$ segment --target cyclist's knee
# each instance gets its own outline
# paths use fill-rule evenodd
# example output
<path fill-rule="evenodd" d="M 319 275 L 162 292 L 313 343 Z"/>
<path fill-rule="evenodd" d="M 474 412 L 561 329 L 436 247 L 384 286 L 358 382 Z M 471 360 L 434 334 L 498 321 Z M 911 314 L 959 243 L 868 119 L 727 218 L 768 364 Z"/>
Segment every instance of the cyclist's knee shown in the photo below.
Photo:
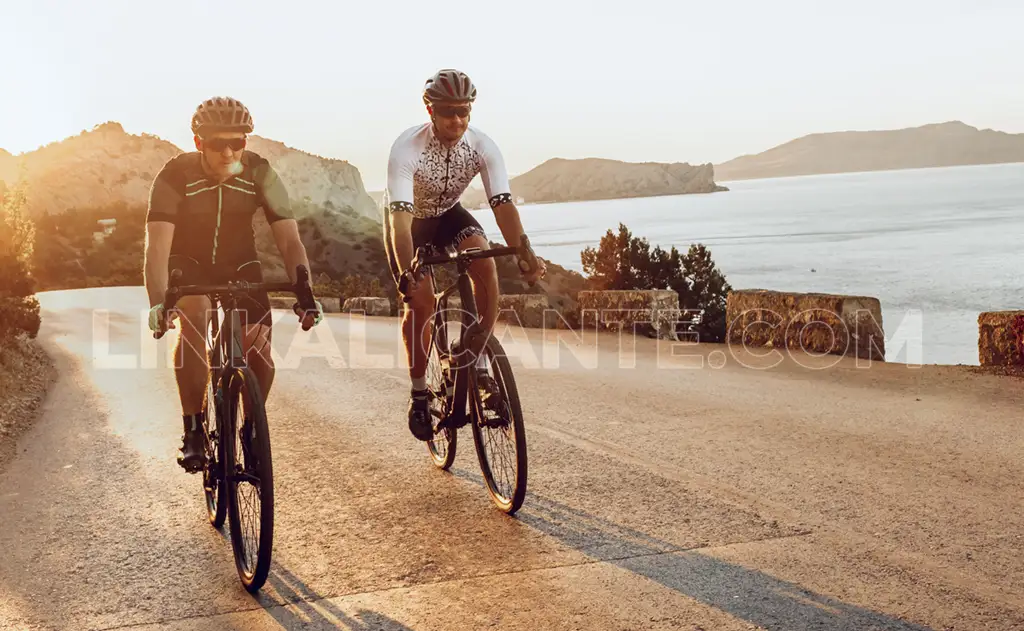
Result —
<path fill-rule="evenodd" d="M 497 285 L 498 281 L 497 268 L 496 264 L 493 258 L 479 259 L 473 262 L 470 267 L 470 272 L 471 276 L 475 282 L 491 284 Z"/>
<path fill-rule="evenodd" d="M 434 308 L 434 296 L 432 284 L 429 276 L 421 281 L 416 289 L 409 294 L 410 301 L 407 304 L 412 313 L 422 316 L 429 316 L 432 312 Z"/>
<path fill-rule="evenodd" d="M 179 312 L 178 319 L 181 335 L 191 340 L 204 339 L 209 327 L 209 312 L 210 304 L 209 299 L 204 296 L 189 296 L 181 298 L 175 308 Z"/>
<path fill-rule="evenodd" d="M 246 333 L 246 348 L 247 348 L 250 362 L 257 360 L 262 362 L 268 367 L 273 368 L 274 366 L 271 348 L 271 328 L 264 326 L 252 326 Z"/>

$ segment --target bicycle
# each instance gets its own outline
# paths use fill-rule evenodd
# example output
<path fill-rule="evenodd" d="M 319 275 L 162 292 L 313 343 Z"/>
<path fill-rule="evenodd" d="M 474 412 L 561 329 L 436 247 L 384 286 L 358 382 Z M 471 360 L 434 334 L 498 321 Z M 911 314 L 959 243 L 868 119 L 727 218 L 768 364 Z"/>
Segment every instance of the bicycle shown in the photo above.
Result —
<path fill-rule="evenodd" d="M 270 439 L 263 396 L 258 382 L 247 365 L 243 348 L 238 298 L 253 292 L 284 292 L 296 295 L 299 305 L 315 305 L 307 269 L 300 264 L 296 269 L 296 283 L 258 283 L 236 281 L 221 285 L 178 285 L 182 270 L 173 269 L 165 301 L 165 312 L 169 313 L 183 295 L 208 295 L 212 305 L 207 341 L 212 340 L 207 350 L 210 371 L 205 398 L 206 463 L 202 475 L 208 519 L 217 530 L 221 529 L 227 516 L 236 569 L 244 588 L 251 593 L 257 592 L 266 581 L 270 568 L 273 540 L 274 487 Z M 249 424 L 237 420 L 240 403 L 248 413 Z M 258 515 L 252 519 L 242 515 L 245 508 L 253 508 Z M 243 493 L 246 486 L 255 490 L 250 496 Z M 153 338 L 160 339 L 165 332 L 155 332 Z M 221 440 L 232 435 L 235 440 Z"/>
<path fill-rule="evenodd" d="M 430 256 L 422 246 L 417 252 L 410 267 L 414 274 L 423 268 L 455 262 L 458 273 L 455 282 L 434 294 L 437 308 L 433 317 L 427 371 L 428 395 L 435 438 L 426 443 L 434 466 L 447 471 L 454 462 L 457 449 L 458 429 L 470 423 L 481 473 L 492 500 L 502 512 L 512 516 L 523 505 L 527 486 L 527 447 L 522 411 L 514 376 L 504 351 L 499 342 L 490 334 L 481 352 L 487 357 L 487 371 L 499 387 L 500 395 L 495 403 L 483 401 L 480 395 L 476 357 L 468 357 L 467 340 L 478 331 L 476 324 L 478 317 L 468 272 L 470 264 L 476 259 L 491 258 L 518 254 L 518 248 L 506 247 L 489 249 L 471 248 L 460 252 L 448 251 Z M 494 454 L 495 436 L 506 439 L 514 450 L 514 454 Z M 448 300 L 457 291 L 461 300 L 461 319 L 449 314 Z M 504 468 L 496 473 L 495 466 Z"/>

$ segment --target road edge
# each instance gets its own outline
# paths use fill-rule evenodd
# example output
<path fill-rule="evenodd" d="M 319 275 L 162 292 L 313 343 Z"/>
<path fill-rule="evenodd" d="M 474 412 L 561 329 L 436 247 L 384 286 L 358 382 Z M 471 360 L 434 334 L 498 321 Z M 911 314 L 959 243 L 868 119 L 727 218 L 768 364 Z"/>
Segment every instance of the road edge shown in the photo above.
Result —
<path fill-rule="evenodd" d="M 0 350 L 0 474 L 4 473 L 7 467 L 16 458 L 19 441 L 40 417 L 42 405 L 57 377 L 56 361 L 45 350 L 39 340 L 22 336 L 14 339 L 8 346 Z"/>

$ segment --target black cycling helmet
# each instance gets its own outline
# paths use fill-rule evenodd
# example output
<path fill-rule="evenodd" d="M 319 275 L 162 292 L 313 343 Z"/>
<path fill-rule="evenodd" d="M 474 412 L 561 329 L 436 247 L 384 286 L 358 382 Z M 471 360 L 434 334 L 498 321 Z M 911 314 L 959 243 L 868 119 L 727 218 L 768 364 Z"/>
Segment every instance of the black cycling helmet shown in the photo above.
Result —
<path fill-rule="evenodd" d="M 426 81 L 423 93 L 424 102 L 428 104 L 442 102 L 454 102 L 475 101 L 477 93 L 476 87 L 466 74 L 454 69 L 442 69 Z"/>
<path fill-rule="evenodd" d="M 191 126 L 192 131 L 195 135 L 202 136 L 206 134 L 220 132 L 236 132 L 251 133 L 254 127 L 253 120 L 249 111 L 242 103 L 232 97 L 213 97 L 202 102 L 197 108 L 192 118 Z"/>

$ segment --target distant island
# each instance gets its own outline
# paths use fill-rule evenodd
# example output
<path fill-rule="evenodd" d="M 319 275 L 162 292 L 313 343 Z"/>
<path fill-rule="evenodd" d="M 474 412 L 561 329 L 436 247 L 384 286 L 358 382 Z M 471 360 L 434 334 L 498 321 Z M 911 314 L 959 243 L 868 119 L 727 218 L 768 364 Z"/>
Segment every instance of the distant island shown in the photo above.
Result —
<path fill-rule="evenodd" d="M 729 190 L 714 182 L 715 173 L 713 164 L 693 165 L 686 163 L 634 163 L 598 158 L 574 159 L 553 158 L 512 179 L 510 185 L 513 196 L 527 203 L 565 202 L 707 193 Z M 475 187 L 466 191 L 461 201 L 468 207 L 476 208 L 486 203 L 484 192 Z"/>
<path fill-rule="evenodd" d="M 715 174 L 722 181 L 823 174 L 1024 162 L 1024 134 L 1012 134 L 987 129 L 981 130 L 959 121 L 953 121 L 905 129 L 881 131 L 852 131 L 812 134 L 797 139 L 755 155 L 745 155 L 715 166 Z"/>

